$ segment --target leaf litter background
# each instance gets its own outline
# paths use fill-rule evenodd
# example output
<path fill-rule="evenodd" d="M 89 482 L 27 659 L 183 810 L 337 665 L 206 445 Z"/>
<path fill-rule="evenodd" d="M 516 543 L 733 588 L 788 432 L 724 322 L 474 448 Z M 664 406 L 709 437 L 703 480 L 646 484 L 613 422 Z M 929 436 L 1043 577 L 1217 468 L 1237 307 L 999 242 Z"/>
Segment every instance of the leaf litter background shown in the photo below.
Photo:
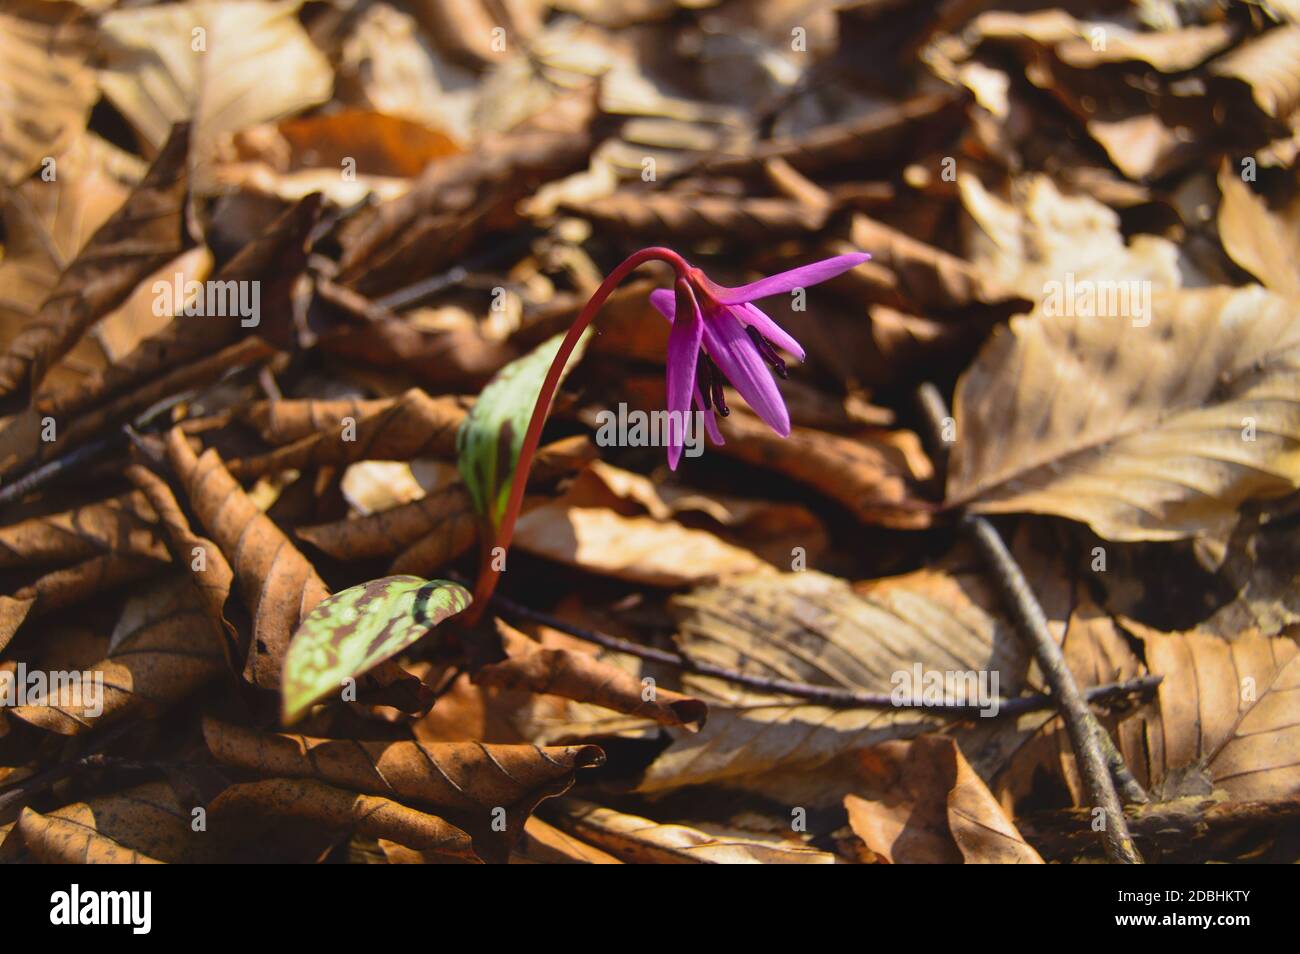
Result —
<path fill-rule="evenodd" d="M 1035 862 L 1101 857 L 1067 738 L 1052 712 L 962 723 L 923 710 L 830 708 L 611 651 L 521 616 L 496 623 L 502 655 L 465 662 L 438 633 L 365 674 L 357 701 L 328 703 L 288 730 L 279 725 L 279 678 L 290 635 L 325 595 L 387 574 L 472 575 L 477 523 L 455 467 L 455 431 L 492 373 L 566 327 L 607 269 L 640 244 L 671 244 L 728 283 L 851 249 L 874 260 L 774 313 L 810 352 L 784 387 L 796 428 L 783 442 L 733 402 L 724 444 L 668 473 L 661 449 L 596 447 L 591 427 L 602 407 L 660 408 L 666 327 L 645 300 L 654 278 L 636 277 L 614 297 L 556 405 L 502 589 L 512 601 L 562 621 L 756 676 L 881 693 L 899 669 L 996 669 L 1003 696 L 1042 692 L 1045 684 L 951 517 L 959 505 L 997 518 L 1082 686 L 1159 674 L 1158 691 L 1098 711 L 1150 801 L 1129 819 L 1148 860 L 1295 860 L 1300 789 L 1300 554 L 1295 541 L 1300 463 L 1300 190 L 1300 9 L 1288 1 L 1050 4 L 653 0 L 113 3 L 10 0 L 0 12 L 0 179 L 3 183 L 0 665 L 103 672 L 106 707 L 94 720 L 55 697 L 0 711 L 0 857 L 7 861 L 666 862 L 678 863 Z M 154 282 L 184 278 L 261 282 L 261 322 L 156 312 Z M 1064 279 L 1150 282 L 1151 320 L 1050 314 L 1047 289 Z M 927 452 L 914 391 L 935 382 L 954 408 L 950 444 Z M 54 462 L 53 476 L 13 483 Z"/>

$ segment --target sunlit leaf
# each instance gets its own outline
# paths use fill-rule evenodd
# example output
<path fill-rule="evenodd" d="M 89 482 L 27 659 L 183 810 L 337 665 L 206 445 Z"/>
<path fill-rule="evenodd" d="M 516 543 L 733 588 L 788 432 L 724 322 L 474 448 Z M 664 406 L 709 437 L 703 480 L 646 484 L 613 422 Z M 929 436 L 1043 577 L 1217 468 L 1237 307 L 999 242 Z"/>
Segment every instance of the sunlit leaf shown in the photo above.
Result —
<path fill-rule="evenodd" d="M 549 368 L 559 349 L 563 336 L 557 335 L 538 346 L 533 351 L 502 368 L 482 392 L 458 434 L 457 445 L 459 469 L 479 515 L 495 528 L 502 518 L 532 410 Z M 590 335 L 590 329 L 580 339 L 565 367 L 564 374 L 568 374 L 581 358 Z"/>
<path fill-rule="evenodd" d="M 306 616 L 293 637 L 286 656 L 282 688 L 284 721 L 289 724 L 301 717 L 314 702 L 341 689 L 346 679 L 358 677 L 422 638 L 438 624 L 468 607 L 472 597 L 461 585 L 441 580 L 426 580 L 412 576 L 392 576 L 346 589 L 322 601 Z"/>

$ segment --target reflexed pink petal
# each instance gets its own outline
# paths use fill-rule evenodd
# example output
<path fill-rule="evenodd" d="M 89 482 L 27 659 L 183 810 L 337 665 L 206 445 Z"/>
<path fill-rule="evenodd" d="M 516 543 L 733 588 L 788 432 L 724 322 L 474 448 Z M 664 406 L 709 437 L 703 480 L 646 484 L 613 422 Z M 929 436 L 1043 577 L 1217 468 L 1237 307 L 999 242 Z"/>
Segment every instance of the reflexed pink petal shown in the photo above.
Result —
<path fill-rule="evenodd" d="M 854 253 L 833 257 L 798 267 L 743 286 L 728 288 L 711 284 L 707 290 L 720 304 L 737 305 L 820 283 L 843 273 L 870 259 L 870 255 L 865 253 Z"/>
<path fill-rule="evenodd" d="M 668 342 L 666 380 L 666 402 L 669 413 L 668 458 L 670 469 L 675 470 L 682 452 L 685 418 L 690 412 L 704 321 L 692 292 L 684 281 L 679 281 L 676 286 L 684 315 L 673 323 Z"/>
<path fill-rule="evenodd" d="M 789 353 L 801 362 L 805 360 L 805 351 L 795 339 L 786 332 L 771 318 L 751 303 L 731 307 L 743 324 L 753 327 L 759 334 L 776 346 Z"/>
<path fill-rule="evenodd" d="M 649 296 L 650 303 L 672 323 L 675 312 L 675 296 L 673 291 L 669 289 L 654 289 Z"/>
<path fill-rule="evenodd" d="M 721 371 L 761 419 L 782 437 L 790 434 L 790 423 L 787 409 L 769 369 L 737 319 L 729 310 L 717 309 L 709 312 L 704 321 L 704 344 L 710 356 Z"/>

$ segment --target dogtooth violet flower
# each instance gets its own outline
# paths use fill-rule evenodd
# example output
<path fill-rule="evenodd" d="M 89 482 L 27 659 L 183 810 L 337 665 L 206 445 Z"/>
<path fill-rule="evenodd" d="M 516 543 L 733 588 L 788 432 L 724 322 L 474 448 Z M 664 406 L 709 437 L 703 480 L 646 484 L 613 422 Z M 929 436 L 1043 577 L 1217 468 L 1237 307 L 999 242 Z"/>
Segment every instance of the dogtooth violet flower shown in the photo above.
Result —
<path fill-rule="evenodd" d="M 790 434 L 789 412 L 772 375 L 787 378 L 787 369 L 777 347 L 802 362 L 806 354 L 797 341 L 755 305 L 755 301 L 826 281 L 870 259 L 864 252 L 827 258 L 733 288 L 717 285 L 694 266 L 678 272 L 673 289 L 657 289 L 650 294 L 650 301 L 672 324 L 666 358 L 666 401 L 669 418 L 667 455 L 670 468 L 675 470 L 683 452 L 684 424 L 694 402 L 702 415 L 709 438 L 716 444 L 724 443 L 714 414 L 729 415 L 722 386 L 728 381 L 764 422 L 783 438 Z"/>
<path fill-rule="evenodd" d="M 683 451 L 686 424 L 693 405 L 699 408 L 707 432 L 715 444 L 724 443 L 715 416 L 729 414 L 722 386 L 729 381 L 764 422 L 783 438 L 791 433 L 788 410 L 772 376 L 786 377 L 786 366 L 777 348 L 802 361 L 805 353 L 799 343 L 753 303 L 760 300 L 826 281 L 870 259 L 865 252 L 834 256 L 732 288 L 717 285 L 674 250 L 664 247 L 647 247 L 632 254 L 610 272 L 579 313 L 556 350 L 534 403 L 522 440 L 504 463 L 509 482 L 509 494 L 497 517 L 488 520 L 488 535 L 483 537 L 480 570 L 471 607 L 464 613 L 465 625 L 473 625 L 486 606 L 501 574 L 497 557 L 508 550 L 522 503 L 526 484 L 550 406 L 571 355 L 608 297 L 629 274 L 645 263 L 658 260 L 674 268 L 674 288 L 651 291 L 650 303 L 672 323 L 665 366 L 668 416 L 667 452 L 670 468 L 675 470 Z M 474 424 L 472 412 L 465 426 Z"/>

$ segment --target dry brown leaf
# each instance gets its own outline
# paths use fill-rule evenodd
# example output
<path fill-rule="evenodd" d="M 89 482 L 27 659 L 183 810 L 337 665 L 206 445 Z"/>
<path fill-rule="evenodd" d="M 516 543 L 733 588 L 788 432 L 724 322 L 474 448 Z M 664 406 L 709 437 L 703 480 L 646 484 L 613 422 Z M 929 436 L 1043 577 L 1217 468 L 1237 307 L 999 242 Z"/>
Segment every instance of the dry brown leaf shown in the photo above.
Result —
<path fill-rule="evenodd" d="M 30 321 L 55 287 L 62 271 L 99 227 L 119 208 L 144 174 L 145 164 L 87 131 L 57 156 L 53 182 L 35 175 L 11 191 L 3 209 L 6 232 L 5 256 L 0 263 L 0 343 L 5 345 Z M 151 320 L 131 305 L 140 294 L 139 288 L 134 296 L 87 335 L 51 372 L 48 383 L 53 386 L 67 384 L 121 353 L 112 343 L 123 330 L 134 333 L 137 324 L 147 328 Z"/>
<path fill-rule="evenodd" d="M 188 567 L 191 579 L 210 617 L 224 628 L 232 646 L 237 643 L 235 628 L 225 617 L 225 608 L 234 579 L 234 573 L 219 547 L 209 539 L 194 533 L 170 487 L 162 478 L 139 464 L 127 468 L 126 475 L 148 501 L 156 514 L 173 561 L 177 566 Z"/>
<path fill-rule="evenodd" d="M 1028 175 L 1013 179 L 1008 200 L 987 189 L 974 175 L 959 173 L 958 182 L 962 203 L 971 220 L 966 239 L 972 263 L 986 281 L 994 281 L 1036 303 L 1041 302 L 1070 275 L 1079 288 L 1081 282 L 1125 283 L 1145 281 L 1154 292 L 1181 286 L 1177 247 L 1171 241 L 1151 235 L 1136 235 L 1127 243 L 1116 212 L 1087 195 L 1065 195 L 1046 175 Z"/>
<path fill-rule="evenodd" d="M 338 427 L 340 422 L 347 416 L 359 421 L 391 408 L 403 398 L 385 398 L 369 399 L 354 398 L 337 400 L 287 399 L 254 402 L 237 408 L 236 412 L 240 420 L 256 429 L 265 442 L 278 446 L 287 445 Z"/>
<path fill-rule="evenodd" d="M 649 819 L 566 797 L 552 811 L 555 822 L 566 830 L 629 863 L 700 864 L 836 864 L 838 860 L 835 855 L 811 847 L 795 836 L 769 835 L 714 826 L 698 827 L 681 824 L 660 824 Z"/>
<path fill-rule="evenodd" d="M 1288 119 L 1300 105 L 1300 25 L 1291 24 L 1264 33 L 1216 60 L 1210 66 L 1210 73 L 1242 101 L 1252 103 L 1264 116 L 1279 120 Z"/>
<path fill-rule="evenodd" d="M 721 426 L 726 442 L 715 450 L 757 466 L 769 468 L 815 488 L 842 505 L 863 522 L 901 529 L 924 529 L 931 521 L 931 506 L 917 495 L 917 484 L 931 477 L 930 466 L 915 435 L 907 431 L 869 431 L 856 438 L 826 433 L 809 428 L 795 427 L 788 438 L 779 437 L 753 415 L 737 410 Z"/>
<path fill-rule="evenodd" d="M 132 716 L 150 718 L 190 696 L 211 679 L 228 669 L 222 634 L 196 591 L 184 577 L 173 574 L 128 599 L 110 641 L 108 657 L 81 669 L 80 684 L 60 683 L 43 694 L 29 695 L 27 704 L 10 709 L 12 716 L 60 735 L 73 735 Z"/>
<path fill-rule="evenodd" d="M 0 859 L 21 860 L 24 844 L 36 857 L 55 863 L 139 863 L 154 859 L 168 863 L 198 863 L 228 860 L 229 847 L 216 838 L 193 830 L 192 805 L 185 805 L 168 783 L 152 782 L 131 789 L 93 797 L 41 814 L 24 810 L 29 820 L 0 844 Z"/>
<path fill-rule="evenodd" d="M 0 625 L 21 623 L 24 617 L 46 615 L 78 604 L 94 596 L 155 575 L 169 565 L 164 561 L 145 555 L 108 552 L 45 574 L 32 583 L 20 588 L 9 595 L 15 600 L 29 604 L 23 612 L 0 618 Z M 14 634 L 0 629 L 0 642 Z"/>
<path fill-rule="evenodd" d="M 1300 789 L 1300 658 L 1294 638 L 1243 635 L 1231 642 L 1197 632 L 1163 635 L 1129 622 L 1141 639 L 1149 669 L 1164 678 L 1158 690 L 1158 714 L 1140 717 L 1145 731 L 1123 750 L 1129 764 L 1143 769 L 1148 787 L 1163 799 L 1221 790 L 1236 801 L 1294 797 Z"/>
<path fill-rule="evenodd" d="M 1234 261 L 1272 291 L 1293 298 L 1300 298 L 1300 199 L 1293 199 L 1288 207 L 1274 212 L 1226 162 L 1221 168 L 1218 179 L 1222 197 L 1218 213 L 1219 234 L 1225 250 Z"/>
<path fill-rule="evenodd" d="M 344 560 L 395 555 L 389 574 L 428 575 L 470 548 L 478 537 L 479 521 L 469 495 L 461 481 L 457 480 L 411 502 L 363 516 L 297 529 L 297 536 L 333 556 Z M 539 450 L 529 482 L 542 482 L 580 469 L 595 457 L 595 447 L 584 435 L 555 441 Z"/>
<path fill-rule="evenodd" d="M 586 133 L 524 132 L 487 141 L 474 151 L 433 163 L 406 194 L 350 221 L 342 234 L 344 254 L 340 262 L 340 281 L 367 295 L 399 287 L 407 282 L 447 266 L 482 231 L 506 227 L 517 222 L 516 202 L 530 193 L 534 184 L 574 170 L 586 157 L 590 146 Z"/>
<path fill-rule="evenodd" d="M 44 864 L 163 864 L 164 862 L 123 846 L 77 821 L 63 817 L 42 815 L 30 808 L 24 808 L 15 829 L 33 855 Z"/>
<path fill-rule="evenodd" d="M 391 404 L 365 417 L 357 418 L 344 417 L 331 422 L 330 427 L 260 456 L 231 462 L 229 469 L 237 478 L 246 479 L 291 469 L 304 470 L 365 460 L 409 460 L 419 457 L 455 458 L 456 434 L 467 413 L 464 403 L 455 397 L 431 398 L 421 389 L 411 389 Z"/>
<path fill-rule="evenodd" d="M 259 4 L 237 0 L 195 0 L 185 3 L 109 11 L 99 21 L 106 63 L 98 78 L 107 98 L 153 146 L 161 145 L 172 122 L 193 122 L 197 180 L 201 185 L 209 174 L 207 166 L 221 137 L 246 127 L 305 109 L 329 99 L 333 77 L 327 60 L 312 43 L 296 17 L 301 0 Z"/>
<path fill-rule="evenodd" d="M 812 207 L 785 199 L 767 198 L 740 198 L 682 193 L 628 191 L 594 199 L 577 206 L 564 205 L 565 210 L 588 219 L 600 229 L 669 241 L 681 242 L 720 236 L 726 236 L 745 241 L 771 241 L 786 237 L 818 232 L 824 226 L 829 210 L 822 207 Z"/>
<path fill-rule="evenodd" d="M 854 215 L 849 228 L 849 242 L 843 245 L 843 252 L 869 249 L 873 259 L 859 266 L 842 281 L 857 281 L 872 299 L 899 307 L 926 310 L 952 310 L 975 304 L 1016 307 L 1020 302 L 1015 286 L 999 281 L 1000 277 L 973 263 L 863 215 Z"/>
<path fill-rule="evenodd" d="M 540 694 L 552 694 L 580 702 L 601 706 L 621 713 L 650 719 L 660 724 L 698 730 L 707 719 L 708 705 L 701 700 L 639 680 L 625 671 L 588 654 L 564 648 L 545 647 L 498 619 L 496 625 L 507 659 L 480 667 L 472 676 L 474 684 L 505 689 L 523 689 Z"/>
<path fill-rule="evenodd" d="M 137 338 L 134 347 L 107 367 L 70 388 L 40 397 L 42 408 L 52 414 L 69 416 L 93 407 L 97 412 L 85 416 L 104 418 L 115 412 L 114 404 L 104 408 L 104 398 L 118 394 L 117 407 L 133 409 L 149 405 L 178 390 L 211 380 L 232 365 L 235 357 L 250 362 L 267 346 L 257 346 L 258 336 L 283 341 L 288 337 L 287 316 L 292 310 L 289 294 L 306 261 L 305 238 L 321 211 L 320 196 L 309 196 L 278 215 L 261 234 L 244 246 L 212 278 L 214 288 L 234 287 L 227 284 L 257 282 L 257 315 L 246 318 L 241 314 L 188 316 L 181 313 L 162 319 L 166 324 L 142 339 Z M 175 285 L 174 273 L 163 276 L 169 289 Z M 185 302 L 172 302 L 171 311 L 178 312 Z M 94 432 L 94 424 L 82 428 Z M 244 325 L 255 317 L 257 323 Z M 153 285 L 147 286 L 153 298 Z"/>
<path fill-rule="evenodd" d="M 688 528 L 672 520 L 624 516 L 609 508 L 572 505 L 565 496 L 527 509 L 517 520 L 514 543 L 521 550 L 594 573 L 653 586 L 677 586 L 760 569 L 768 565 L 748 550 L 733 545 L 706 531 Z"/>
<path fill-rule="evenodd" d="M 754 675 L 890 695 L 896 689 L 896 673 L 911 673 L 918 664 L 926 672 L 997 672 L 999 697 L 1015 696 L 1025 685 L 1029 659 L 1007 627 L 973 600 L 966 581 L 944 574 L 920 573 L 878 583 L 858 595 L 844 581 L 811 571 L 743 577 L 675 598 L 681 651 L 690 657 Z M 674 743 L 649 766 L 638 788 L 653 791 L 722 780 L 733 782 L 781 768 L 809 771 L 846 752 L 936 729 L 942 721 L 918 708 L 833 709 L 787 697 L 764 695 L 712 678 L 687 675 L 686 688 L 722 702 L 710 704 L 709 722 L 696 736 L 671 731 Z"/>
<path fill-rule="evenodd" d="M 7 394 L 26 386 L 35 391 L 55 362 L 69 351 L 96 320 L 123 302 L 139 282 L 193 244 L 184 221 L 189 182 L 186 167 L 189 139 L 188 127 L 180 125 L 173 130 L 148 172 L 122 205 L 94 234 L 62 273 L 57 284 L 37 314 L 9 344 L 6 352 L 0 356 L 0 394 Z"/>
<path fill-rule="evenodd" d="M 844 803 L 854 832 L 882 861 L 898 863 L 1043 864 L 1042 858 L 1024 839 L 952 739 L 924 735 L 908 743 L 892 743 L 879 749 L 879 760 L 893 773 L 878 797 L 847 796 Z"/>
<path fill-rule="evenodd" d="M 540 801 L 566 791 L 573 785 L 576 771 L 604 763 L 604 752 L 594 745 L 553 747 L 529 745 L 496 746 L 473 743 L 369 742 L 321 739 L 292 735 L 264 735 L 207 719 L 203 726 L 209 749 L 221 763 L 271 776 L 314 779 L 333 785 L 433 807 L 472 836 L 476 853 L 487 862 L 505 862 L 511 845 L 522 833 L 524 821 Z"/>
<path fill-rule="evenodd" d="M 154 511 L 142 494 L 133 493 L 90 504 L 65 512 L 30 518 L 0 529 L 0 568 L 15 568 L 46 564 L 65 565 L 109 552 L 145 556 L 165 560 L 165 547 L 160 549 L 161 540 Z"/>
<path fill-rule="evenodd" d="M 16 186 L 49 157 L 58 157 L 86 124 L 97 93 L 93 71 L 88 66 L 85 34 L 67 22 L 43 22 L 43 18 L 23 16 L 21 10 L 0 13 L 0 101 L 7 105 L 0 119 L 0 183 Z"/>
<path fill-rule="evenodd" d="M 725 156 L 707 161 L 703 170 L 716 174 L 732 174 L 750 169 L 772 159 L 782 159 L 801 172 L 808 173 L 838 165 L 857 165 L 866 162 L 886 162 L 925 151 L 929 145 L 941 143 L 954 132 L 964 112 L 963 97 L 954 91 L 925 94 L 866 113 L 861 118 L 818 128 L 797 138 L 772 140 L 759 145 L 746 156 Z"/>
<path fill-rule="evenodd" d="M 959 383 L 955 399 L 956 441 L 948 479 L 948 501 L 982 511 L 1051 513 L 1086 522 L 1101 536 L 1117 540 L 1166 540 L 1226 529 L 1243 501 L 1286 495 L 1300 482 L 1300 324 L 1294 320 L 1295 304 L 1256 287 L 1220 288 L 1154 294 L 1147 323 L 1117 313 L 1020 317 L 997 332 Z"/>
<path fill-rule="evenodd" d="M 253 629 L 244 664 L 244 676 L 259 687 L 278 690 L 285 651 L 302 618 L 330 593 L 312 566 L 232 478 L 214 449 L 196 457 L 180 430 L 172 430 L 167 440 L 167 456 L 195 513 L 233 570 L 241 596 L 252 613 Z"/>
<path fill-rule="evenodd" d="M 306 778 L 277 778 L 234 785 L 224 790 L 209 806 L 214 831 L 229 823 L 238 831 L 241 820 L 294 819 L 367 837 L 389 840 L 410 850 L 451 858 L 476 860 L 470 835 L 436 816 L 410 808 L 387 798 L 355 793 Z"/>
<path fill-rule="evenodd" d="M 773 566 L 787 566 L 799 546 L 806 562 L 815 563 L 827 546 L 827 535 L 820 519 L 801 505 L 713 494 L 674 484 L 658 484 L 645 476 L 595 460 L 574 479 L 565 498 L 582 507 L 606 507 L 627 516 L 646 514 L 659 521 L 679 519 L 689 525 L 702 526 L 726 541 L 749 550 Z"/>

